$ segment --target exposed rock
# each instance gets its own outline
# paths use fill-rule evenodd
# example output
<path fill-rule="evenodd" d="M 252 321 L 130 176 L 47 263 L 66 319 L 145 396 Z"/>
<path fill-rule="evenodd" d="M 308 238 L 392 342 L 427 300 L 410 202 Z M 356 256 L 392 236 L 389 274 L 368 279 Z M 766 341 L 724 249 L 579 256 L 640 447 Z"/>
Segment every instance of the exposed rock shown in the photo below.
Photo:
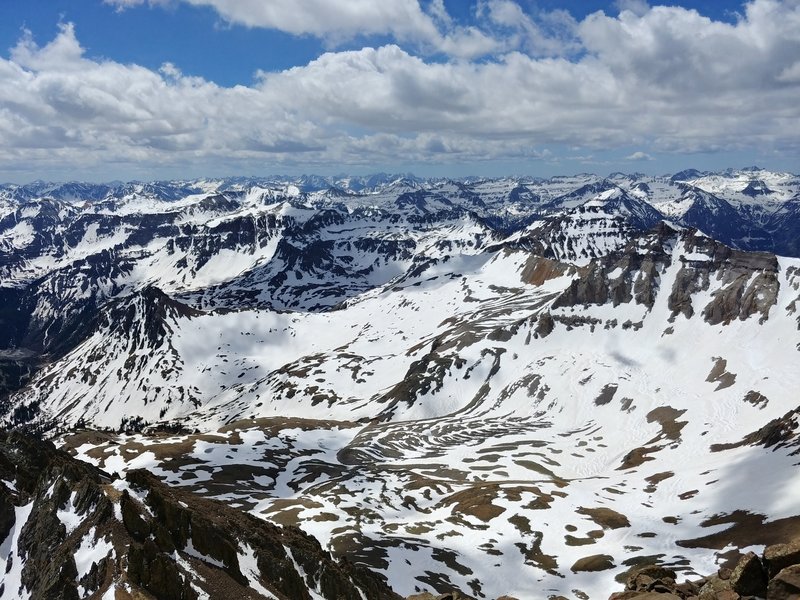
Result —
<path fill-rule="evenodd" d="M 553 317 L 549 312 L 544 312 L 539 316 L 534 332 L 539 337 L 545 337 L 553 331 L 555 324 Z"/>
<path fill-rule="evenodd" d="M 749 595 L 762 596 L 765 594 L 767 586 L 767 578 L 760 560 L 755 553 L 750 552 L 741 557 L 737 565 L 733 570 L 730 577 L 730 583 L 733 590 L 741 595 Z"/>
<path fill-rule="evenodd" d="M 660 279 L 657 268 L 657 263 L 652 258 L 648 257 L 642 261 L 639 275 L 634 282 L 633 291 L 636 303 L 650 307 L 654 305 Z"/>
<path fill-rule="evenodd" d="M 713 325 L 721 323 L 726 325 L 735 319 L 744 320 L 753 315 L 758 313 L 762 322 L 766 320 L 770 309 L 776 302 L 779 289 L 779 283 L 775 272 L 761 272 L 751 278 L 751 273 L 746 271 L 736 277 L 733 283 L 715 292 L 711 301 L 703 310 L 703 315 L 706 321 Z"/>
<path fill-rule="evenodd" d="M 732 590 L 724 590 L 716 594 L 716 600 L 740 600 L 741 596 L 736 592 Z"/>
<path fill-rule="evenodd" d="M 575 512 L 589 517 L 596 523 L 604 529 L 616 529 L 630 527 L 630 522 L 626 516 L 612 509 L 605 507 L 587 508 L 581 507 Z M 674 572 L 672 576 L 674 577 Z"/>
<path fill-rule="evenodd" d="M 233 598 L 264 598 L 258 589 L 266 590 L 271 597 L 310 600 L 309 588 L 328 600 L 361 600 L 362 593 L 371 599 L 400 600 L 377 576 L 346 561 L 334 561 L 313 538 L 295 528 L 281 528 L 218 502 L 202 499 L 182 490 L 173 490 L 145 471 L 131 471 L 120 492 L 107 474 L 56 449 L 52 444 L 13 432 L 0 435 L 0 480 L 13 483 L 13 492 L 0 485 L 0 526 L 8 530 L 18 526 L 18 544 L 10 549 L 21 564 L 21 589 L 5 590 L 6 596 L 78 600 L 77 583 L 84 587 L 84 596 L 101 597 L 114 585 L 125 583 L 133 597 L 155 597 L 165 600 L 197 600 L 200 590 L 211 600 Z M 108 551 L 97 556 L 87 572 L 78 573 L 74 556 L 84 542 Z M 30 507 L 26 522 L 16 523 L 7 507 Z M 245 553 L 253 557 L 243 567 Z"/>
<path fill-rule="evenodd" d="M 558 261 L 539 256 L 531 255 L 521 273 L 521 281 L 529 284 L 538 286 L 542 285 L 547 281 L 564 275 L 567 270 L 567 266 L 563 263 Z"/>
<path fill-rule="evenodd" d="M 612 594 L 609 598 L 609 600 L 682 600 L 682 597 L 668 592 L 640 592 L 628 591 Z"/>
<path fill-rule="evenodd" d="M 456 591 L 454 592 L 450 592 L 443 594 L 435 595 L 429 592 L 425 592 L 408 596 L 405 600 L 471 600 L 466 596 L 462 595 Z"/>
<path fill-rule="evenodd" d="M 800 596 L 800 565 L 793 565 L 783 569 L 772 578 L 769 583 L 766 596 L 767 600 L 797 600 Z"/>
<path fill-rule="evenodd" d="M 424 592 L 406 597 L 406 600 L 471 600 L 468 596 L 462 595 L 459 591 L 454 591 L 438 595 L 435 595 L 429 592 Z M 512 600 L 516 600 L 508 596 L 503 596 L 497 600 L 501 600 L 505 598 Z"/>
<path fill-rule="evenodd" d="M 768 398 L 759 392 L 751 390 L 745 395 L 744 400 L 754 406 L 761 408 L 766 408 L 769 402 Z"/>
<path fill-rule="evenodd" d="M 604 270 L 600 264 L 593 263 L 581 271 L 581 276 L 573 280 L 570 285 L 553 303 L 554 308 L 605 303 L 609 300 L 610 292 L 607 278 Z"/>
<path fill-rule="evenodd" d="M 570 569 L 574 572 L 594 572 L 607 570 L 615 567 L 612 556 L 603 554 L 599 554 L 578 559 Z"/>
<path fill-rule="evenodd" d="M 675 592 L 682 598 L 691 598 L 699 595 L 700 590 L 700 586 L 697 582 L 687 581 L 680 584 L 675 585 Z"/>
<path fill-rule="evenodd" d="M 716 600 L 719 593 L 730 591 L 731 589 L 730 581 L 721 579 L 717 576 L 710 576 L 700 589 L 697 597 L 701 600 Z"/>
<path fill-rule="evenodd" d="M 714 366 L 705 380 L 711 383 L 719 383 L 715 391 L 719 391 L 733 385 L 736 379 L 736 375 L 727 371 L 727 360 L 720 357 L 714 357 L 715 362 Z"/>
<path fill-rule="evenodd" d="M 800 408 L 788 412 L 782 417 L 770 421 L 759 429 L 746 435 L 740 442 L 725 444 L 715 444 L 711 446 L 711 451 L 721 451 L 748 445 L 761 445 L 767 448 L 777 449 L 789 445 L 797 444 L 796 440 L 800 417 Z"/>
<path fill-rule="evenodd" d="M 605 405 L 611 402 L 618 389 L 618 384 L 607 384 L 601 391 L 597 398 L 594 400 L 595 406 L 600 406 Z"/>
<path fill-rule="evenodd" d="M 764 562 L 767 572 L 768 577 L 772 578 L 776 576 L 779 572 L 787 567 L 800 564 L 800 539 L 784 544 L 777 544 L 766 547 L 763 554 Z"/>
<path fill-rule="evenodd" d="M 674 592 L 676 572 L 671 569 L 657 565 L 647 565 L 631 572 L 626 579 L 626 590 L 630 592 L 666 593 L 670 593 Z M 629 596 L 638 598 L 640 596 Z"/>
<path fill-rule="evenodd" d="M 767 318 L 770 308 L 776 304 L 779 287 L 777 275 L 779 269 L 777 258 L 773 254 L 753 252 L 748 253 L 735 250 L 713 239 L 697 235 L 691 230 L 681 235 L 690 258 L 682 258 L 683 266 L 677 274 L 668 302 L 674 317 L 681 313 L 688 318 L 694 314 L 695 308 L 692 304 L 692 297 L 697 293 L 708 289 L 712 278 L 722 282 L 722 287 L 713 292 L 711 301 L 702 309 L 704 319 L 711 324 L 726 324 L 736 319 L 744 320 L 755 314 L 760 314 L 761 322 Z"/>
<path fill-rule="evenodd" d="M 677 273 L 670 296 L 668 298 L 668 307 L 672 312 L 673 318 L 682 313 L 687 318 L 691 318 L 694 313 L 694 309 L 692 303 L 692 296 L 708 287 L 708 277 L 707 273 L 699 273 L 691 269 L 681 268 Z"/>

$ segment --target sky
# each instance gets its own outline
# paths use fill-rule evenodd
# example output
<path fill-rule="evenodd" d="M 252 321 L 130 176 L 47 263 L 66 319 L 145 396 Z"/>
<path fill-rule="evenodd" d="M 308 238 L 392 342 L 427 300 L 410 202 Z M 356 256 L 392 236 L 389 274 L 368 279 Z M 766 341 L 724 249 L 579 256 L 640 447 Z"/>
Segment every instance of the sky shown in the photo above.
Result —
<path fill-rule="evenodd" d="M 754 165 L 797 173 L 800 154 L 800 0 L 678 1 L 665 5 L 639 0 L 107 0 L 0 0 L 0 181 L 158 179 L 270 174 L 408 172 L 423 176 L 483 176 L 626 172 L 667 173 L 690 167 L 710 170 Z"/>

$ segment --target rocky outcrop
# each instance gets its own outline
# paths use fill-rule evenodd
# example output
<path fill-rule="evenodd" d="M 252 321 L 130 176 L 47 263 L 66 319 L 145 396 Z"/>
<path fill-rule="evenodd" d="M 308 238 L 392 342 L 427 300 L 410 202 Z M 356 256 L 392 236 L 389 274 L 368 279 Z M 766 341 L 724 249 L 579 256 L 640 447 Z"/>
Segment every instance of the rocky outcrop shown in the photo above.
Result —
<path fill-rule="evenodd" d="M 674 317 L 680 314 L 690 318 L 697 308 L 692 305 L 692 297 L 699 292 L 709 290 L 713 281 L 717 289 L 712 292 L 712 299 L 702 310 L 703 317 L 710 324 L 727 324 L 736 319 L 743 320 L 757 314 L 762 322 L 768 318 L 770 308 L 776 304 L 780 284 L 778 278 L 779 265 L 776 256 L 768 253 L 746 252 L 735 250 L 717 241 L 690 231 L 684 233 L 681 237 L 686 253 L 681 256 L 682 265 L 676 277 L 669 299 L 669 307 Z"/>
<path fill-rule="evenodd" d="M 126 481 L 119 480 L 56 449 L 53 445 L 15 432 L 0 435 L 0 535 L 5 541 L 6 576 L 0 576 L 3 586 L 20 586 L 5 593 L 33 599 L 99 597 L 112 588 L 125 589 L 134 597 L 170 600 L 193 600 L 197 598 L 270 598 L 308 600 L 313 597 L 341 600 L 379 599 L 400 600 L 379 577 L 347 560 L 334 560 L 314 539 L 296 528 L 275 526 L 219 502 L 199 498 L 187 492 L 170 488 L 145 471 L 130 472 Z"/>
<path fill-rule="evenodd" d="M 800 426 L 800 407 L 787 412 L 784 416 L 770 421 L 760 428 L 744 436 L 741 441 L 727 444 L 717 444 L 711 445 L 711 450 L 715 452 L 749 445 L 754 446 L 759 445 L 775 450 L 786 447 L 793 447 L 798 446 L 797 431 Z"/>
<path fill-rule="evenodd" d="M 696 580 L 677 584 L 675 571 L 663 566 L 648 566 L 632 571 L 626 579 L 625 591 L 613 593 L 608 600 L 670 600 L 674 598 L 685 600 L 753 600 L 763 598 L 767 600 L 795 600 L 800 597 L 800 540 L 794 540 L 790 543 L 767 546 L 761 556 L 749 552 L 741 556 L 733 569 L 722 567 L 716 574 Z"/>
<path fill-rule="evenodd" d="M 632 302 L 652 309 L 661 283 L 661 274 L 673 262 L 672 249 L 678 243 L 682 251 L 678 257 L 680 265 L 666 300 L 673 319 L 682 314 L 689 319 L 699 310 L 705 321 L 712 325 L 725 324 L 755 316 L 762 322 L 768 318 L 770 310 L 776 304 L 780 286 L 778 261 L 775 255 L 761 252 L 744 252 L 736 250 L 693 230 L 677 231 L 664 223 L 651 231 L 634 236 L 623 248 L 592 260 L 587 266 L 576 268 L 575 277 L 568 287 L 553 303 L 553 308 L 608 304 L 617 305 Z M 697 296 L 702 292 L 710 292 L 711 300 L 704 306 L 696 306 Z"/>

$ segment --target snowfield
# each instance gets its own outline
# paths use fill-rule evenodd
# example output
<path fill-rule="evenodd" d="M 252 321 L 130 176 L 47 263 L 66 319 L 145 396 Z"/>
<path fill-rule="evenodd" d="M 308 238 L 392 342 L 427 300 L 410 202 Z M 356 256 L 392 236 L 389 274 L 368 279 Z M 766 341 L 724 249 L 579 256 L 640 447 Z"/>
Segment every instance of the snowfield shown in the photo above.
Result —
<path fill-rule="evenodd" d="M 739 172 L 691 178 L 560 178 L 549 181 L 400 182 L 364 192 L 220 191 L 222 183 L 203 182 L 203 191 L 172 202 L 134 195 L 86 209 L 105 216 L 159 215 L 153 229 L 96 221 L 62 255 L 46 244 L 24 260 L 4 264 L 6 290 L 19 290 L 36 280 L 35 309 L 47 335 L 18 338 L 30 345 L 69 330 L 49 310 L 87 311 L 86 297 L 97 305 L 90 328 L 8 397 L 7 423 L 23 414 L 52 431 L 61 447 L 112 474 L 144 467 L 164 481 L 279 523 L 298 525 L 333 553 L 381 572 L 400 595 L 457 589 L 476 598 L 606 597 L 620 586 L 614 579 L 636 564 L 659 561 L 686 575 L 710 573 L 731 550 L 761 549 L 800 519 L 797 445 L 800 333 L 800 259 L 737 250 L 680 221 L 687 214 L 720 214 L 755 201 L 741 190 L 775 190 L 764 211 L 781 211 L 798 179 L 781 173 Z M 4 231 L 0 246 L 17 256 L 28 235 L 18 224 Z M 100 539 L 82 545 L 81 567 L 106 548 Z M 240 547 L 241 564 L 253 565 L 252 548 Z M 15 529 L 3 547 L 4 556 L 15 553 Z M 62 523 L 73 528 L 74 513 L 65 508 Z M 244 573 L 259 591 L 255 567 Z M 730 204 L 716 202 L 730 191 Z"/>

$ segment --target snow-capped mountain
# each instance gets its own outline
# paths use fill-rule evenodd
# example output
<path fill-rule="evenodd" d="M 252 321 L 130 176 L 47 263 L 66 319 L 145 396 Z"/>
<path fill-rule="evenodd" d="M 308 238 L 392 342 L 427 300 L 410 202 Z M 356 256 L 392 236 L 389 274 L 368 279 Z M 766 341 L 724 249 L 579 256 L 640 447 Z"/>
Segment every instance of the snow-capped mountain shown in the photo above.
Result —
<path fill-rule="evenodd" d="M 800 516 L 791 499 L 800 484 L 796 469 L 800 335 L 800 187 L 797 176 L 752 169 L 711 174 L 690 170 L 671 176 L 624 175 L 427 181 L 410 176 L 362 178 L 278 178 L 67 186 L 41 183 L 0 188 L 0 391 L 5 424 L 37 426 L 75 456 L 121 478 L 141 467 L 183 492 L 221 500 L 268 521 L 302 527 L 335 555 L 376 571 L 401 595 L 456 590 L 476 598 L 608 597 L 616 577 L 635 564 L 655 560 L 687 573 L 711 572 L 716 555 L 781 541 Z M 747 525 L 753 518 L 776 524 L 755 536 Z"/>

